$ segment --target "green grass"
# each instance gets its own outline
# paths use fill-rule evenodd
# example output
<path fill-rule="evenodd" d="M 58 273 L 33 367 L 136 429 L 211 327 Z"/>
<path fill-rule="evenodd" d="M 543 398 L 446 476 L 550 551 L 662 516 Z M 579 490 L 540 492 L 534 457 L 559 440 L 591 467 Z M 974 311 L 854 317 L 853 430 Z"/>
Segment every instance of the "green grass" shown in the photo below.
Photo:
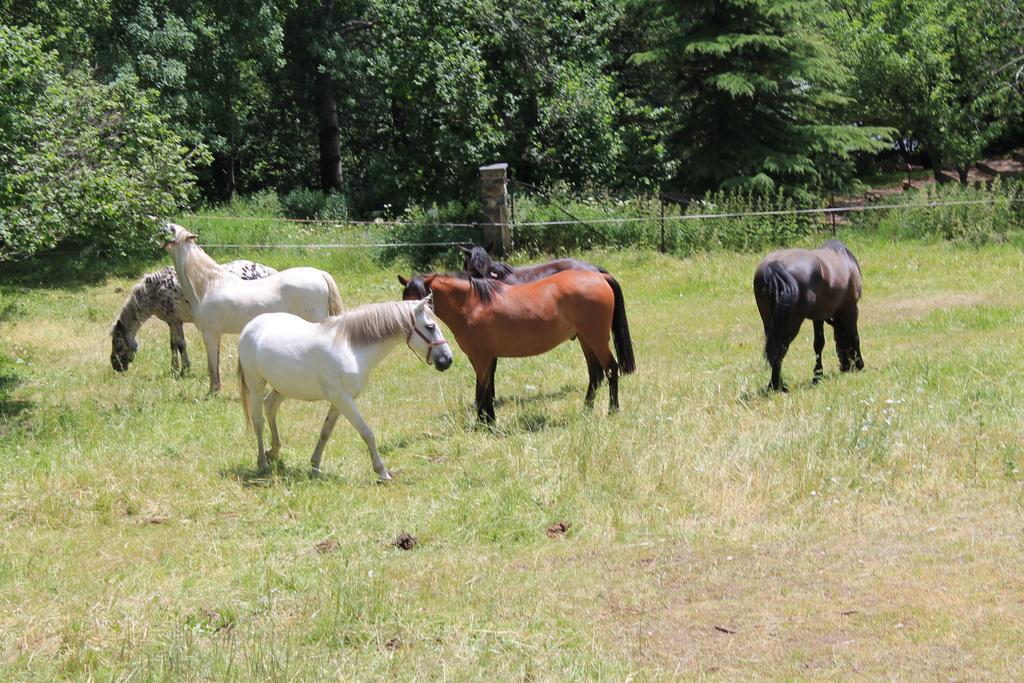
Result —
<path fill-rule="evenodd" d="M 867 371 L 840 376 L 830 343 L 824 383 L 813 388 L 810 325 L 792 346 L 783 370 L 793 392 L 767 396 L 760 326 L 749 285 L 758 255 L 721 253 L 680 259 L 626 250 L 585 253 L 615 274 L 624 288 L 639 370 L 620 382 L 621 414 L 606 416 L 607 392 L 598 392 L 598 411 L 582 410 L 586 371 L 579 348 L 569 343 L 544 356 L 498 363 L 498 430 L 474 426 L 472 370 L 462 354 L 447 374 L 427 369 L 401 346 L 380 366 L 359 404 L 397 481 L 376 486 L 366 449 L 350 425 L 340 423 L 324 455 L 324 478 L 309 481 L 305 470 L 326 406 L 289 402 L 281 409 L 284 471 L 267 480 L 255 478 L 255 439 L 244 429 L 234 373 L 234 340 L 226 343 L 223 395 L 209 398 L 200 337 L 187 328 L 194 373 L 182 380 L 171 377 L 166 327 L 154 320 L 144 326 L 136 362 L 125 376 L 110 370 L 108 329 L 136 275 L 157 262 L 124 267 L 117 276 L 90 279 L 87 268 L 7 271 L 0 283 L 0 677 L 47 679 L 509 679 L 740 678 L 1013 678 L 1024 666 L 1024 621 L 1020 620 L 1024 364 L 1024 256 L 1011 246 L 968 247 L 852 236 L 847 240 L 864 265 L 862 335 Z M 246 255 L 278 267 L 312 263 L 333 272 L 349 305 L 396 298 L 395 271 L 361 252 L 277 251 L 243 254 L 220 250 L 217 259 Z M 404 531 L 419 539 L 409 552 L 390 545 Z M 545 530 L 556 521 L 572 524 L 564 537 L 550 538 Z M 338 544 L 323 554 L 316 545 L 329 538 Z"/>

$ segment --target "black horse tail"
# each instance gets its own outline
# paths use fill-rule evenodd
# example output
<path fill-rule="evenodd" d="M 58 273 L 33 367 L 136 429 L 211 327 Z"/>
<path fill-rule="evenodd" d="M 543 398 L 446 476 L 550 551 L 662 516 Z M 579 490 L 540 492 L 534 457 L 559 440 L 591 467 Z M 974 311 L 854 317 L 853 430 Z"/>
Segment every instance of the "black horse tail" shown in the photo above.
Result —
<path fill-rule="evenodd" d="M 778 262 L 771 262 L 764 267 L 755 285 L 763 293 L 767 295 L 772 303 L 770 318 L 765 324 L 766 339 L 765 346 L 765 355 L 770 364 L 780 360 L 785 351 L 787 325 L 799 299 L 799 286 L 795 278 Z"/>
<path fill-rule="evenodd" d="M 629 374 L 635 371 L 635 361 L 625 308 L 624 298 L 619 283 L 610 275 L 605 277 L 614 294 L 614 305 L 612 323 L 612 329 L 615 348 L 620 371 L 624 374 Z"/>

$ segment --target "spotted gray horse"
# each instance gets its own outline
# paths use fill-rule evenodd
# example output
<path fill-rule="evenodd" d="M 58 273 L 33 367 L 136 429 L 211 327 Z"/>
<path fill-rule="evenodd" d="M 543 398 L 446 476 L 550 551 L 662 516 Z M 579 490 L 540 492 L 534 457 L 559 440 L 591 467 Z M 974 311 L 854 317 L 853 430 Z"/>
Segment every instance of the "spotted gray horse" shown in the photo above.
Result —
<path fill-rule="evenodd" d="M 183 325 L 187 322 L 193 322 L 191 308 L 180 288 L 175 270 L 172 266 L 144 275 L 133 288 L 111 330 L 112 348 L 110 359 L 113 369 L 118 372 L 125 372 L 134 358 L 138 345 L 136 335 L 142 324 L 154 315 L 168 325 L 170 333 L 171 365 L 174 372 L 185 372 L 191 367 L 187 353 Z M 276 269 L 246 260 L 228 262 L 224 267 L 245 280 L 262 279 L 276 273 Z"/>

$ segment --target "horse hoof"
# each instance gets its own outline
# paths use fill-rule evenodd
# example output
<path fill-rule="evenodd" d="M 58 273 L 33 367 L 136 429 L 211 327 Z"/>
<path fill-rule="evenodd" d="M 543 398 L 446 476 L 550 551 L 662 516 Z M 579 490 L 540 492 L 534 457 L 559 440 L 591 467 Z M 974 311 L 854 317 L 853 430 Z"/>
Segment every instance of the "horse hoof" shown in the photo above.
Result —
<path fill-rule="evenodd" d="M 320 469 L 316 468 L 311 468 L 309 472 L 309 479 L 318 479 L 321 475 Z"/>

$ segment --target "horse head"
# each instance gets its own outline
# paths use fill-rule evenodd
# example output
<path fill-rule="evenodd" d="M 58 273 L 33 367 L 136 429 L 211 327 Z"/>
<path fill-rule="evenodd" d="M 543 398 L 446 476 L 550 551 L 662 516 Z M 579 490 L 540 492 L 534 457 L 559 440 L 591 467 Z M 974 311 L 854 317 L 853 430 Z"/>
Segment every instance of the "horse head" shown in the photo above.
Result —
<path fill-rule="evenodd" d="M 120 320 L 114 326 L 111 331 L 112 343 L 112 349 L 110 359 L 112 367 L 116 372 L 123 372 L 127 371 L 130 364 L 133 360 L 138 347 L 137 340 L 130 338 L 125 327 Z"/>
<path fill-rule="evenodd" d="M 433 364 L 438 371 L 444 371 L 451 366 L 453 359 L 453 353 L 448 343 L 444 338 L 436 321 L 432 309 L 432 293 L 417 302 L 412 313 L 412 329 L 408 332 L 407 343 L 416 354 L 425 359 L 427 364 Z"/>
<path fill-rule="evenodd" d="M 847 372 L 854 368 L 861 371 L 864 367 L 864 362 L 857 351 L 858 347 L 858 340 L 851 335 L 838 322 L 828 321 L 834 326 L 835 346 L 841 372 Z"/>
<path fill-rule="evenodd" d="M 400 275 L 397 276 L 399 282 L 403 287 L 402 300 L 420 300 L 425 299 L 430 292 L 430 280 L 429 276 L 415 275 L 407 279 Z"/>
<path fill-rule="evenodd" d="M 463 270 L 472 277 L 483 278 L 492 276 L 492 270 L 493 262 L 487 251 L 483 247 L 475 246 L 470 249 L 460 245 L 460 249 L 464 255 L 464 265 Z"/>
<path fill-rule="evenodd" d="M 182 226 L 171 222 L 166 222 L 161 229 L 161 234 L 165 240 L 164 245 L 165 250 L 170 251 L 175 247 L 190 241 L 195 242 L 198 236 L 192 233 Z"/>

